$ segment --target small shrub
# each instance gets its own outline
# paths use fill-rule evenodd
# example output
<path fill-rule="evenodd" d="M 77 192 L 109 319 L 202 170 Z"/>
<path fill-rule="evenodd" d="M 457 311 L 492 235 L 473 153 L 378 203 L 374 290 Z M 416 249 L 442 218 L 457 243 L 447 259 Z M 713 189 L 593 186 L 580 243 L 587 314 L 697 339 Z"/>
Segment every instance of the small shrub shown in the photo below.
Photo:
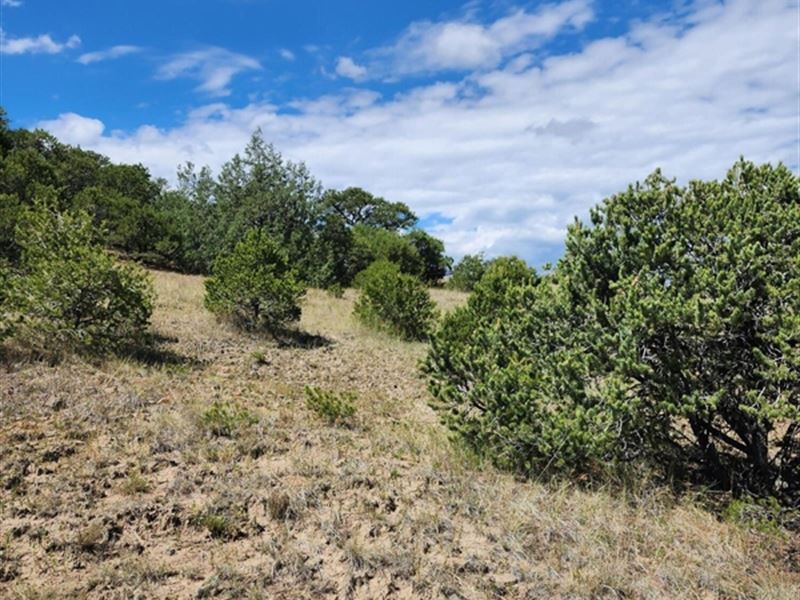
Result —
<path fill-rule="evenodd" d="M 147 275 L 137 266 L 121 264 L 92 241 L 93 232 L 90 216 L 80 212 L 59 214 L 39 204 L 24 213 L 17 227 L 17 243 L 21 250 L 20 268 L 10 275 L 5 302 L 6 321 L 13 322 L 13 334 L 20 344 L 40 353 L 74 351 L 101 354 L 138 343 L 145 333 L 153 309 L 154 293 Z"/>
<path fill-rule="evenodd" d="M 423 340 L 427 338 L 437 317 L 437 311 L 428 291 L 422 282 L 415 277 L 401 272 L 398 266 L 388 261 L 377 261 L 356 277 L 356 283 L 361 289 L 361 294 L 354 307 L 354 313 L 357 318 L 369 326 L 386 331 L 407 340 Z"/>
<path fill-rule="evenodd" d="M 225 512 L 212 512 L 200 512 L 191 517 L 190 522 L 195 526 L 207 529 L 213 538 L 228 540 L 234 540 L 243 536 L 242 523 L 244 519 L 244 515 L 240 513 L 234 514 L 229 514 Z"/>
<path fill-rule="evenodd" d="M 268 358 L 267 354 L 262 351 L 255 351 L 251 353 L 251 357 L 255 363 L 255 364 L 260 365 L 265 365 L 270 363 L 270 359 Z"/>
<path fill-rule="evenodd" d="M 245 409 L 228 402 L 219 401 L 215 401 L 201 414 L 201 422 L 203 427 L 213 435 L 221 437 L 233 437 L 241 428 L 257 423 L 258 419 L 251 413 Z"/>
<path fill-rule="evenodd" d="M 354 415 L 356 411 L 355 403 L 356 395 L 351 392 L 337 392 L 326 390 L 316 387 L 306 386 L 305 390 L 306 402 L 307 406 L 318 415 L 330 423 L 345 421 Z"/>
<path fill-rule="evenodd" d="M 306 290 L 295 278 L 295 274 L 289 263 L 286 252 L 264 231 L 251 228 L 230 254 L 219 257 L 214 264 L 212 276 L 206 282 L 205 306 L 212 312 L 247 330 L 261 330 L 273 332 L 300 318 L 301 312 L 299 302 Z"/>

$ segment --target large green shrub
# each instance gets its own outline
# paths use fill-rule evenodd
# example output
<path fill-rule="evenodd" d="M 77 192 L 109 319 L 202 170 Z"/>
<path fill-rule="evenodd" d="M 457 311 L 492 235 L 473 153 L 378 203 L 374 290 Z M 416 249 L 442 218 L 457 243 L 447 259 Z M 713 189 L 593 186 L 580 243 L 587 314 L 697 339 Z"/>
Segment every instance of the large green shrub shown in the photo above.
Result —
<path fill-rule="evenodd" d="M 92 241 L 92 219 L 85 213 L 59 213 L 39 204 L 23 211 L 16 229 L 16 241 L 21 253 L 19 266 L 9 275 L 5 303 L 13 335 L 19 344 L 37 352 L 48 353 L 70 351 L 101 353 L 116 350 L 139 341 L 148 326 L 153 307 L 154 295 L 150 281 L 138 267 L 120 263 Z"/>
<path fill-rule="evenodd" d="M 756 166 L 741 160 L 722 182 L 695 182 L 683 188 L 657 173 L 594 209 L 591 229 L 578 222 L 569 229 L 566 254 L 551 276 L 509 287 L 491 303 L 482 302 L 481 283 L 466 308 L 453 312 L 435 336 L 425 366 L 437 405 L 445 421 L 477 448 L 504 465 L 531 473 L 547 468 L 590 472 L 639 460 L 674 468 L 673 475 L 700 469 L 705 481 L 729 488 L 788 495 L 800 487 L 800 182 L 786 167 Z"/>
<path fill-rule="evenodd" d="M 306 290 L 295 278 L 295 273 L 289 264 L 286 252 L 263 230 L 253 229 L 248 231 L 230 254 L 218 257 L 214 264 L 212 276 L 206 282 L 205 304 L 210 311 L 231 321 L 243 329 L 275 331 L 300 318 L 301 312 L 299 302 Z"/>
<path fill-rule="evenodd" d="M 360 287 L 361 292 L 354 309 L 355 315 L 363 322 L 370 326 L 381 329 L 408 340 L 421 340 L 427 338 L 436 319 L 437 311 L 428 291 L 422 282 L 415 277 L 401 272 L 400 268 L 394 263 L 383 260 L 374 263 L 356 277 L 356 284 Z"/>

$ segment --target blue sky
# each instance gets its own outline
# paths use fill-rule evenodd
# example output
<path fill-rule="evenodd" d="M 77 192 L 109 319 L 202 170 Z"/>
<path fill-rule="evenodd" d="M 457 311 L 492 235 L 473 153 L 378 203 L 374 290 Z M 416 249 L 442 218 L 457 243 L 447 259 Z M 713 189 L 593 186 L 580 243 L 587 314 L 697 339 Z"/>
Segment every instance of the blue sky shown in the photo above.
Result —
<path fill-rule="evenodd" d="M 392 2 L 239 0 L 83 1 L 2 0 L 2 101 L 16 126 L 45 127 L 65 141 L 101 151 L 117 160 L 144 163 L 157 175 L 172 179 L 176 165 L 188 160 L 216 168 L 242 147 L 257 126 L 292 160 L 304 160 L 327 187 L 359 185 L 390 199 L 408 202 L 455 255 L 483 250 L 490 254 L 517 253 L 536 263 L 558 256 L 567 223 L 599 200 L 659 167 L 679 179 L 720 176 L 739 154 L 760 161 L 781 161 L 798 168 L 799 14 L 797 0 L 553 1 Z"/>

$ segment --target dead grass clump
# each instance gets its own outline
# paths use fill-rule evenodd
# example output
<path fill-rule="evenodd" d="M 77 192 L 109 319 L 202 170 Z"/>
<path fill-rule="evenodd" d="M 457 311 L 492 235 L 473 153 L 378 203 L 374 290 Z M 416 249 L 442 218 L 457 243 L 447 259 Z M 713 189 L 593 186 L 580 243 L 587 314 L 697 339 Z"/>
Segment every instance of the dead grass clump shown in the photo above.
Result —
<path fill-rule="evenodd" d="M 107 523 L 105 519 L 96 519 L 84 526 L 79 528 L 75 535 L 74 542 L 76 548 L 83 552 L 96 553 L 100 553 L 104 551 L 118 538 L 121 533 L 121 528 L 117 525 Z"/>
<path fill-rule="evenodd" d="M 151 483 L 139 472 L 135 471 L 131 471 L 125 480 L 121 485 L 120 490 L 123 494 L 131 496 L 147 493 L 151 490 Z"/>

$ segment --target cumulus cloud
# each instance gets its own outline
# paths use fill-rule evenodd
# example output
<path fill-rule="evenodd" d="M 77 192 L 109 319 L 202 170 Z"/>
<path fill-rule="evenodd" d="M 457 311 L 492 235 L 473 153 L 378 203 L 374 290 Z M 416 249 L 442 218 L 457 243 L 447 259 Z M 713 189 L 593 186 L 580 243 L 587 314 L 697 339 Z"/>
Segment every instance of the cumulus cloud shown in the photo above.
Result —
<path fill-rule="evenodd" d="M 279 50 L 280 57 L 287 61 L 291 62 L 295 60 L 296 58 L 295 54 L 292 51 L 284 48 Z"/>
<path fill-rule="evenodd" d="M 21 0 L 0 0 L 0 6 L 10 7 L 14 8 L 19 7 L 23 4 Z"/>
<path fill-rule="evenodd" d="M 93 144 L 100 140 L 105 129 L 104 125 L 101 120 L 84 117 L 75 113 L 63 113 L 57 119 L 39 122 L 37 127 L 47 130 L 61 140 L 67 140 L 72 144 L 78 145 Z"/>
<path fill-rule="evenodd" d="M 44 34 L 33 37 L 9 37 L 4 31 L 0 29 L 0 53 L 12 55 L 31 54 L 58 54 L 65 50 L 74 48 L 80 45 L 81 41 L 77 35 L 72 35 L 63 43 L 55 41 L 49 34 Z"/>
<path fill-rule="evenodd" d="M 558 256 L 567 224 L 577 215 L 585 217 L 590 206 L 658 168 L 679 179 L 719 177 L 741 155 L 756 161 L 781 161 L 800 169 L 798 148 L 796 3 L 792 0 L 732 0 L 723 4 L 703 2 L 676 19 L 638 23 L 623 35 L 597 40 L 578 51 L 533 62 L 526 59 L 470 72 L 458 81 L 426 84 L 384 99 L 368 88 L 348 89 L 333 95 L 293 103 L 294 111 L 263 102 L 236 108 L 220 102 L 194 112 L 180 125 L 166 130 L 147 126 L 126 134 L 104 132 L 101 122 L 68 114 L 41 125 L 68 141 L 78 141 L 119 161 L 144 162 L 158 175 L 173 179 L 176 165 L 187 160 L 217 168 L 242 147 L 257 126 L 291 159 L 304 160 L 327 187 L 361 186 L 389 199 L 407 202 L 420 216 L 441 215 L 433 230 L 455 255 L 483 250 L 490 254 L 517 253 L 536 263 Z"/>
<path fill-rule="evenodd" d="M 178 54 L 160 67 L 157 73 L 157 78 L 165 80 L 187 77 L 200 81 L 197 90 L 215 96 L 225 96 L 230 94 L 229 85 L 236 75 L 249 70 L 261 70 L 261 65 L 257 60 L 248 56 L 217 47 L 211 47 L 200 50 Z"/>
<path fill-rule="evenodd" d="M 86 53 L 82 54 L 76 61 L 80 63 L 86 65 L 97 62 L 119 58 L 128 55 L 143 51 L 141 47 L 130 45 L 117 45 L 104 50 Z"/>
<path fill-rule="evenodd" d="M 335 71 L 338 75 L 358 81 L 366 77 L 367 73 L 367 69 L 364 67 L 356 63 L 351 57 L 342 56 L 338 58 Z"/>
<path fill-rule="evenodd" d="M 564 30 L 580 30 L 593 18 L 590 0 L 571 0 L 558 4 L 542 5 L 535 13 L 520 9 L 487 25 L 469 20 L 434 22 L 425 21 L 411 24 L 394 45 L 371 52 L 382 71 L 394 75 L 451 70 L 470 70 L 496 67 L 505 57 L 535 48 Z"/>

